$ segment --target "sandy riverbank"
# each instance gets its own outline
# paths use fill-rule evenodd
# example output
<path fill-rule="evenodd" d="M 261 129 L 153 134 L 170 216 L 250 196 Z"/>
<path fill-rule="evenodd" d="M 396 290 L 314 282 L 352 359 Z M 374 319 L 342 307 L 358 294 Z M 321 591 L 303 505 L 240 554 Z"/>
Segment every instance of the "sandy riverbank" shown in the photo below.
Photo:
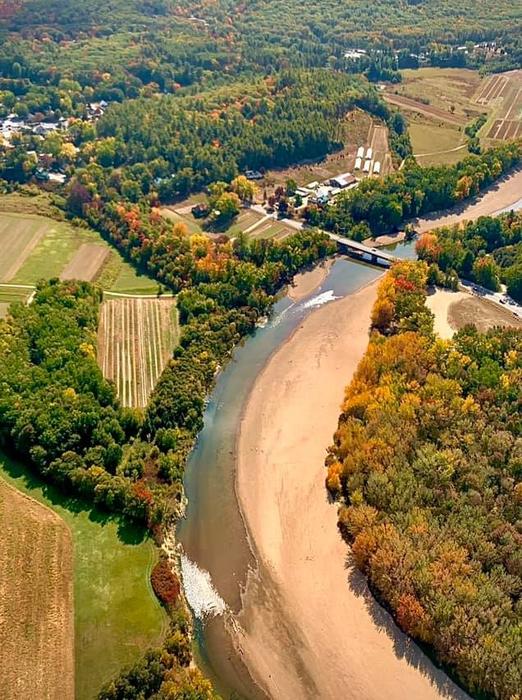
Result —
<path fill-rule="evenodd" d="M 295 275 L 292 286 L 288 287 L 287 295 L 295 302 L 300 301 L 313 292 L 326 278 L 332 266 L 334 259 L 330 258 L 316 265 L 313 269 L 302 272 Z"/>
<path fill-rule="evenodd" d="M 464 220 L 473 220 L 481 216 L 490 216 L 514 204 L 522 197 L 522 168 L 515 171 L 500 181 L 492 185 L 482 194 L 469 204 L 463 204 L 454 208 L 447 213 L 435 214 L 412 222 L 416 230 L 421 233 L 436 227 L 451 225 Z"/>
<path fill-rule="evenodd" d="M 241 656 L 252 675 L 270 698 L 294 700 L 310 698 L 368 700 L 413 698 L 427 700 L 443 697 L 466 698 L 400 631 L 369 593 L 363 578 L 351 567 L 348 548 L 339 537 L 336 524 L 336 506 L 329 503 L 324 485 L 324 457 L 337 423 L 344 389 L 366 348 L 370 312 L 376 296 L 376 282 L 344 299 L 322 307 L 311 314 L 285 344 L 272 357 L 256 381 L 246 406 L 238 444 L 237 492 L 259 566 L 258 574 L 250 577 L 235 635 Z"/>
<path fill-rule="evenodd" d="M 467 292 L 459 291 L 452 291 L 445 289 L 437 289 L 433 293 L 429 294 L 426 300 L 427 307 L 431 310 L 434 315 L 434 330 L 442 339 L 451 339 L 457 329 L 450 324 L 449 313 L 451 306 L 458 301 L 472 299 L 471 295 Z"/>

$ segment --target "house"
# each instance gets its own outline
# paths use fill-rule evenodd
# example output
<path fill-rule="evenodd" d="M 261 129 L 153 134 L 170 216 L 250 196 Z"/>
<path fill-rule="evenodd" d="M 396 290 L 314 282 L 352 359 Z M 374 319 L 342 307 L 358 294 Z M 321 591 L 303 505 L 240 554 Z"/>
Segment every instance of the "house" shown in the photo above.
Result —
<path fill-rule="evenodd" d="M 370 147 L 369 146 L 366 152 L 366 159 L 371 159 L 373 156 L 373 149 Z"/>
<path fill-rule="evenodd" d="M 357 158 L 358 158 L 362 159 L 364 156 L 365 150 L 364 146 L 360 146 L 357 151 Z"/>
<path fill-rule="evenodd" d="M 330 198 L 331 192 L 328 187 L 323 186 L 318 188 L 314 194 L 310 196 L 309 201 L 314 204 L 323 205 L 327 204 Z"/>
<path fill-rule="evenodd" d="M 379 161 L 375 161 L 373 165 L 373 173 L 376 174 L 380 174 L 381 169 L 381 165 Z"/>
<path fill-rule="evenodd" d="M 331 187 L 336 188 L 343 189 L 356 182 L 355 178 L 352 174 L 348 172 L 348 173 L 341 174 L 329 179 L 329 183 Z"/>
<path fill-rule="evenodd" d="M 363 168 L 363 172 L 368 173 L 370 172 L 371 162 L 371 160 L 366 160 Z"/>
<path fill-rule="evenodd" d="M 354 169 L 356 170 L 360 170 L 361 168 L 362 163 L 362 159 L 361 157 L 357 157 L 355 161 Z"/>
<path fill-rule="evenodd" d="M 261 172 L 256 170 L 245 170 L 245 175 L 248 180 L 260 180 L 264 177 L 263 176 Z"/>

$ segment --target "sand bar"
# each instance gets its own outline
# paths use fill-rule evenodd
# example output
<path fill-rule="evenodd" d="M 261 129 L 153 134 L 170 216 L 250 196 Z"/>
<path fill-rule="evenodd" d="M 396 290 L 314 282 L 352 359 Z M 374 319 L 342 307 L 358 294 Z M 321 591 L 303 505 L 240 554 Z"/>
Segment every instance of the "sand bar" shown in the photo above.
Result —
<path fill-rule="evenodd" d="M 329 503 L 324 485 L 324 457 L 337 423 L 344 389 L 365 350 L 371 309 L 376 295 L 376 282 L 356 293 L 314 311 L 274 355 L 258 377 L 246 405 L 238 445 L 237 493 L 259 567 L 250 577 L 236 629 L 236 646 L 252 676 L 271 698 L 382 700 L 461 698 L 467 697 L 418 650 L 370 595 L 362 576 L 351 567 L 348 548 L 337 533 L 335 504 Z"/>

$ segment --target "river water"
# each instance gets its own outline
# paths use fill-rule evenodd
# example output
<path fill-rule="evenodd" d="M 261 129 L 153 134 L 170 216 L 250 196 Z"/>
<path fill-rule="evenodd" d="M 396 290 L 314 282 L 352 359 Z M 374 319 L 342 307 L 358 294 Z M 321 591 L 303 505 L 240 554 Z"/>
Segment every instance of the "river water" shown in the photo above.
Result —
<path fill-rule="evenodd" d="M 234 352 L 232 360 L 219 376 L 205 413 L 203 429 L 188 463 L 185 475 L 185 488 L 188 499 L 186 517 L 178 524 L 177 539 L 182 548 L 181 563 L 185 593 L 194 614 L 200 665 L 224 698 L 246 698 L 250 700 L 264 696 L 251 680 L 246 669 L 232 647 L 226 628 L 232 625 L 241 608 L 241 594 L 245 586 L 249 569 L 256 569 L 256 563 L 238 505 L 235 491 L 236 445 L 243 407 L 257 377 L 269 358 L 315 308 L 348 295 L 377 278 L 383 271 L 342 257 L 337 258 L 324 282 L 308 297 L 296 303 L 286 296 L 278 301 L 268 322 Z M 414 256 L 412 243 L 395 246 L 395 253 L 406 258 Z"/>

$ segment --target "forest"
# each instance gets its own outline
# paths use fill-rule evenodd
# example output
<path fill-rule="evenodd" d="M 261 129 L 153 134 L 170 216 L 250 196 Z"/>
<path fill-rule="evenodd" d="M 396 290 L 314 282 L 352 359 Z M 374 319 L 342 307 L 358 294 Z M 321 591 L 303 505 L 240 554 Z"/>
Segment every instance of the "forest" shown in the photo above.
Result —
<path fill-rule="evenodd" d="M 501 281 L 506 284 L 507 292 L 515 301 L 522 302 L 522 212 L 511 212 L 497 217 L 481 217 L 475 221 L 465 222 L 461 225 L 438 228 L 422 235 L 417 242 L 416 247 L 418 257 L 430 264 L 430 282 L 440 283 L 441 279 L 440 273 L 457 273 L 459 277 L 473 281 L 493 291 L 499 291 Z"/>
<path fill-rule="evenodd" d="M 464 327 L 450 342 L 434 338 L 432 316 L 424 304 L 428 271 L 426 263 L 398 263 L 381 282 L 373 316 L 374 331 L 369 347 L 346 393 L 337 432 L 327 460 L 327 489 L 339 500 L 339 527 L 350 545 L 355 564 L 365 573 L 375 594 L 389 608 L 401 628 L 433 651 L 471 693 L 512 700 L 521 689 L 520 640 L 522 567 L 520 437 L 520 389 L 522 385 L 522 332 L 499 328 L 480 335 L 473 326 Z"/>
<path fill-rule="evenodd" d="M 158 532 L 177 514 L 185 460 L 202 425 L 204 403 L 214 380 L 217 368 L 226 362 L 235 344 L 254 329 L 259 317 L 267 313 L 275 299 L 274 295 L 300 269 L 332 253 L 334 246 L 323 233 L 301 232 L 281 243 L 265 241 L 249 244 L 242 236 L 234 243 L 214 243 L 202 236 L 189 237 L 181 227 L 142 216 L 133 209 L 116 208 L 104 225 L 105 235 L 135 262 L 173 291 L 179 292 L 178 303 L 182 327 L 180 344 L 158 383 L 144 416 L 139 410 L 120 408 L 113 385 L 104 380 L 95 359 L 96 335 L 101 291 L 87 282 L 41 282 L 31 305 L 13 304 L 10 316 L 0 322 L 0 345 L 4 360 L 0 369 L 0 445 L 32 464 L 42 475 L 102 507 L 137 520 Z"/>

